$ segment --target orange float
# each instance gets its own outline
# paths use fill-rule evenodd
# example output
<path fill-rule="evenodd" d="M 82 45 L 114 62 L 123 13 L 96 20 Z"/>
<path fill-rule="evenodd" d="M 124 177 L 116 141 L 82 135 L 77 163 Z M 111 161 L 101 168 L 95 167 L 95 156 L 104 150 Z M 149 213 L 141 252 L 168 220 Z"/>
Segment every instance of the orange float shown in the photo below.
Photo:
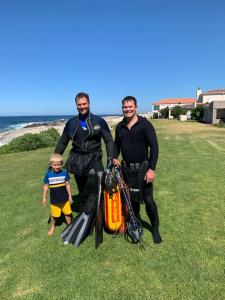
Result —
<path fill-rule="evenodd" d="M 122 205 L 120 191 L 118 187 L 117 187 L 113 193 L 109 193 L 108 191 L 104 191 L 104 196 L 105 218 L 105 222 L 106 226 L 110 231 L 115 232 L 121 227 L 123 219 L 122 214 Z"/>

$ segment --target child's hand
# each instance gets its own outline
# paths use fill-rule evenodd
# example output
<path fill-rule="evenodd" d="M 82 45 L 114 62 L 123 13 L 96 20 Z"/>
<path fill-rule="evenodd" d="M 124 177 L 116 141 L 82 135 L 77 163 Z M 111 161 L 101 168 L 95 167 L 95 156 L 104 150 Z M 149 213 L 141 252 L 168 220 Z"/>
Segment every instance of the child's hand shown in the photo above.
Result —
<path fill-rule="evenodd" d="M 47 202 L 47 201 L 46 197 L 43 197 L 42 203 L 44 207 L 46 206 Z"/>
<path fill-rule="evenodd" d="M 69 199 L 70 206 L 73 202 L 73 200 L 71 196 Z"/>
<path fill-rule="evenodd" d="M 113 164 L 118 167 L 119 165 L 120 167 L 120 163 L 119 160 L 115 159 L 113 159 Z"/>

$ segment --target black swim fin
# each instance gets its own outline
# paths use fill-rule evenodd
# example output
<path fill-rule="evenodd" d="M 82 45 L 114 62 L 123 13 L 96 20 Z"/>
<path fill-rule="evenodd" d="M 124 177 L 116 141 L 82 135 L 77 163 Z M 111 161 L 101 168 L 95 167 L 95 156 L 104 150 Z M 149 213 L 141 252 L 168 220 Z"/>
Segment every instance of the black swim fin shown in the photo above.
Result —
<path fill-rule="evenodd" d="M 65 244 L 71 243 L 72 244 L 76 247 L 80 247 L 79 246 L 84 240 L 88 235 L 92 225 L 93 220 L 94 221 L 96 213 L 96 206 L 97 198 L 95 194 L 91 194 L 89 197 L 87 202 L 82 213 L 78 214 L 75 218 L 62 233 L 61 236 Z"/>
<path fill-rule="evenodd" d="M 95 227 L 95 249 L 97 249 L 102 242 L 103 244 L 103 224 L 104 206 L 104 201 L 102 191 L 102 184 L 103 172 L 99 172 L 97 173 L 98 185 L 98 192 L 97 207 L 97 211 Z"/>
<path fill-rule="evenodd" d="M 97 198 L 98 197 L 97 190 L 97 178 L 96 174 L 94 170 L 90 170 L 87 182 L 85 186 L 86 201 L 84 207 L 83 212 L 79 213 L 76 217 L 66 229 L 62 232 L 61 236 L 65 244 L 70 243 L 77 247 L 81 244 L 88 235 L 89 233 L 96 216 Z"/>
<path fill-rule="evenodd" d="M 76 219 L 66 235 L 61 234 L 64 241 L 64 244 L 70 243 L 74 245 L 75 247 L 79 247 L 79 246 L 84 240 L 87 236 L 89 232 L 91 225 L 93 217 L 93 215 L 88 215 L 83 212 L 74 219 Z"/>
<path fill-rule="evenodd" d="M 61 236 L 63 240 L 64 241 L 65 241 L 72 228 L 77 221 L 77 218 L 80 217 L 81 214 L 80 214 L 76 216 L 68 226 L 67 224 L 67 226 L 63 231 L 61 234 Z"/>

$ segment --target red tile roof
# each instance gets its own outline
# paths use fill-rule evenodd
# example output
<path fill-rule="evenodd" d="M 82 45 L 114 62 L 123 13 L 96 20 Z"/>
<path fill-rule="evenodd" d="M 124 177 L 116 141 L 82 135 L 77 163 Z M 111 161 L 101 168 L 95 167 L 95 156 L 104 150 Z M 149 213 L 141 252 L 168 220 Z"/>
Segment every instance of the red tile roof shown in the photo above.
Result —
<path fill-rule="evenodd" d="M 169 99 L 163 99 L 157 102 L 154 102 L 153 105 L 169 104 L 180 104 L 195 103 L 196 101 L 196 99 L 192 98 L 171 98 Z"/>
<path fill-rule="evenodd" d="M 210 90 L 202 94 L 206 95 L 205 94 L 209 95 L 220 94 L 225 94 L 225 89 L 220 89 L 216 90 Z"/>

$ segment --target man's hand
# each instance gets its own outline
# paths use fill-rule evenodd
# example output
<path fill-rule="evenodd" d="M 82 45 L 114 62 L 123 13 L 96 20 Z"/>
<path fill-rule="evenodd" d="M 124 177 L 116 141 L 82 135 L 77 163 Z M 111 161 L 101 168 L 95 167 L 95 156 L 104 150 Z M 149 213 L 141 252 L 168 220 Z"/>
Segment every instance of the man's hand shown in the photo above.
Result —
<path fill-rule="evenodd" d="M 43 206 L 45 207 L 47 203 L 47 201 L 46 197 L 43 197 L 42 202 Z"/>
<path fill-rule="evenodd" d="M 148 169 L 145 175 L 144 180 L 147 182 L 145 183 L 150 183 L 154 181 L 155 177 L 155 172 L 153 170 L 149 169 Z"/>
<path fill-rule="evenodd" d="M 113 159 L 113 164 L 116 166 L 120 166 L 120 163 L 117 159 Z"/>

